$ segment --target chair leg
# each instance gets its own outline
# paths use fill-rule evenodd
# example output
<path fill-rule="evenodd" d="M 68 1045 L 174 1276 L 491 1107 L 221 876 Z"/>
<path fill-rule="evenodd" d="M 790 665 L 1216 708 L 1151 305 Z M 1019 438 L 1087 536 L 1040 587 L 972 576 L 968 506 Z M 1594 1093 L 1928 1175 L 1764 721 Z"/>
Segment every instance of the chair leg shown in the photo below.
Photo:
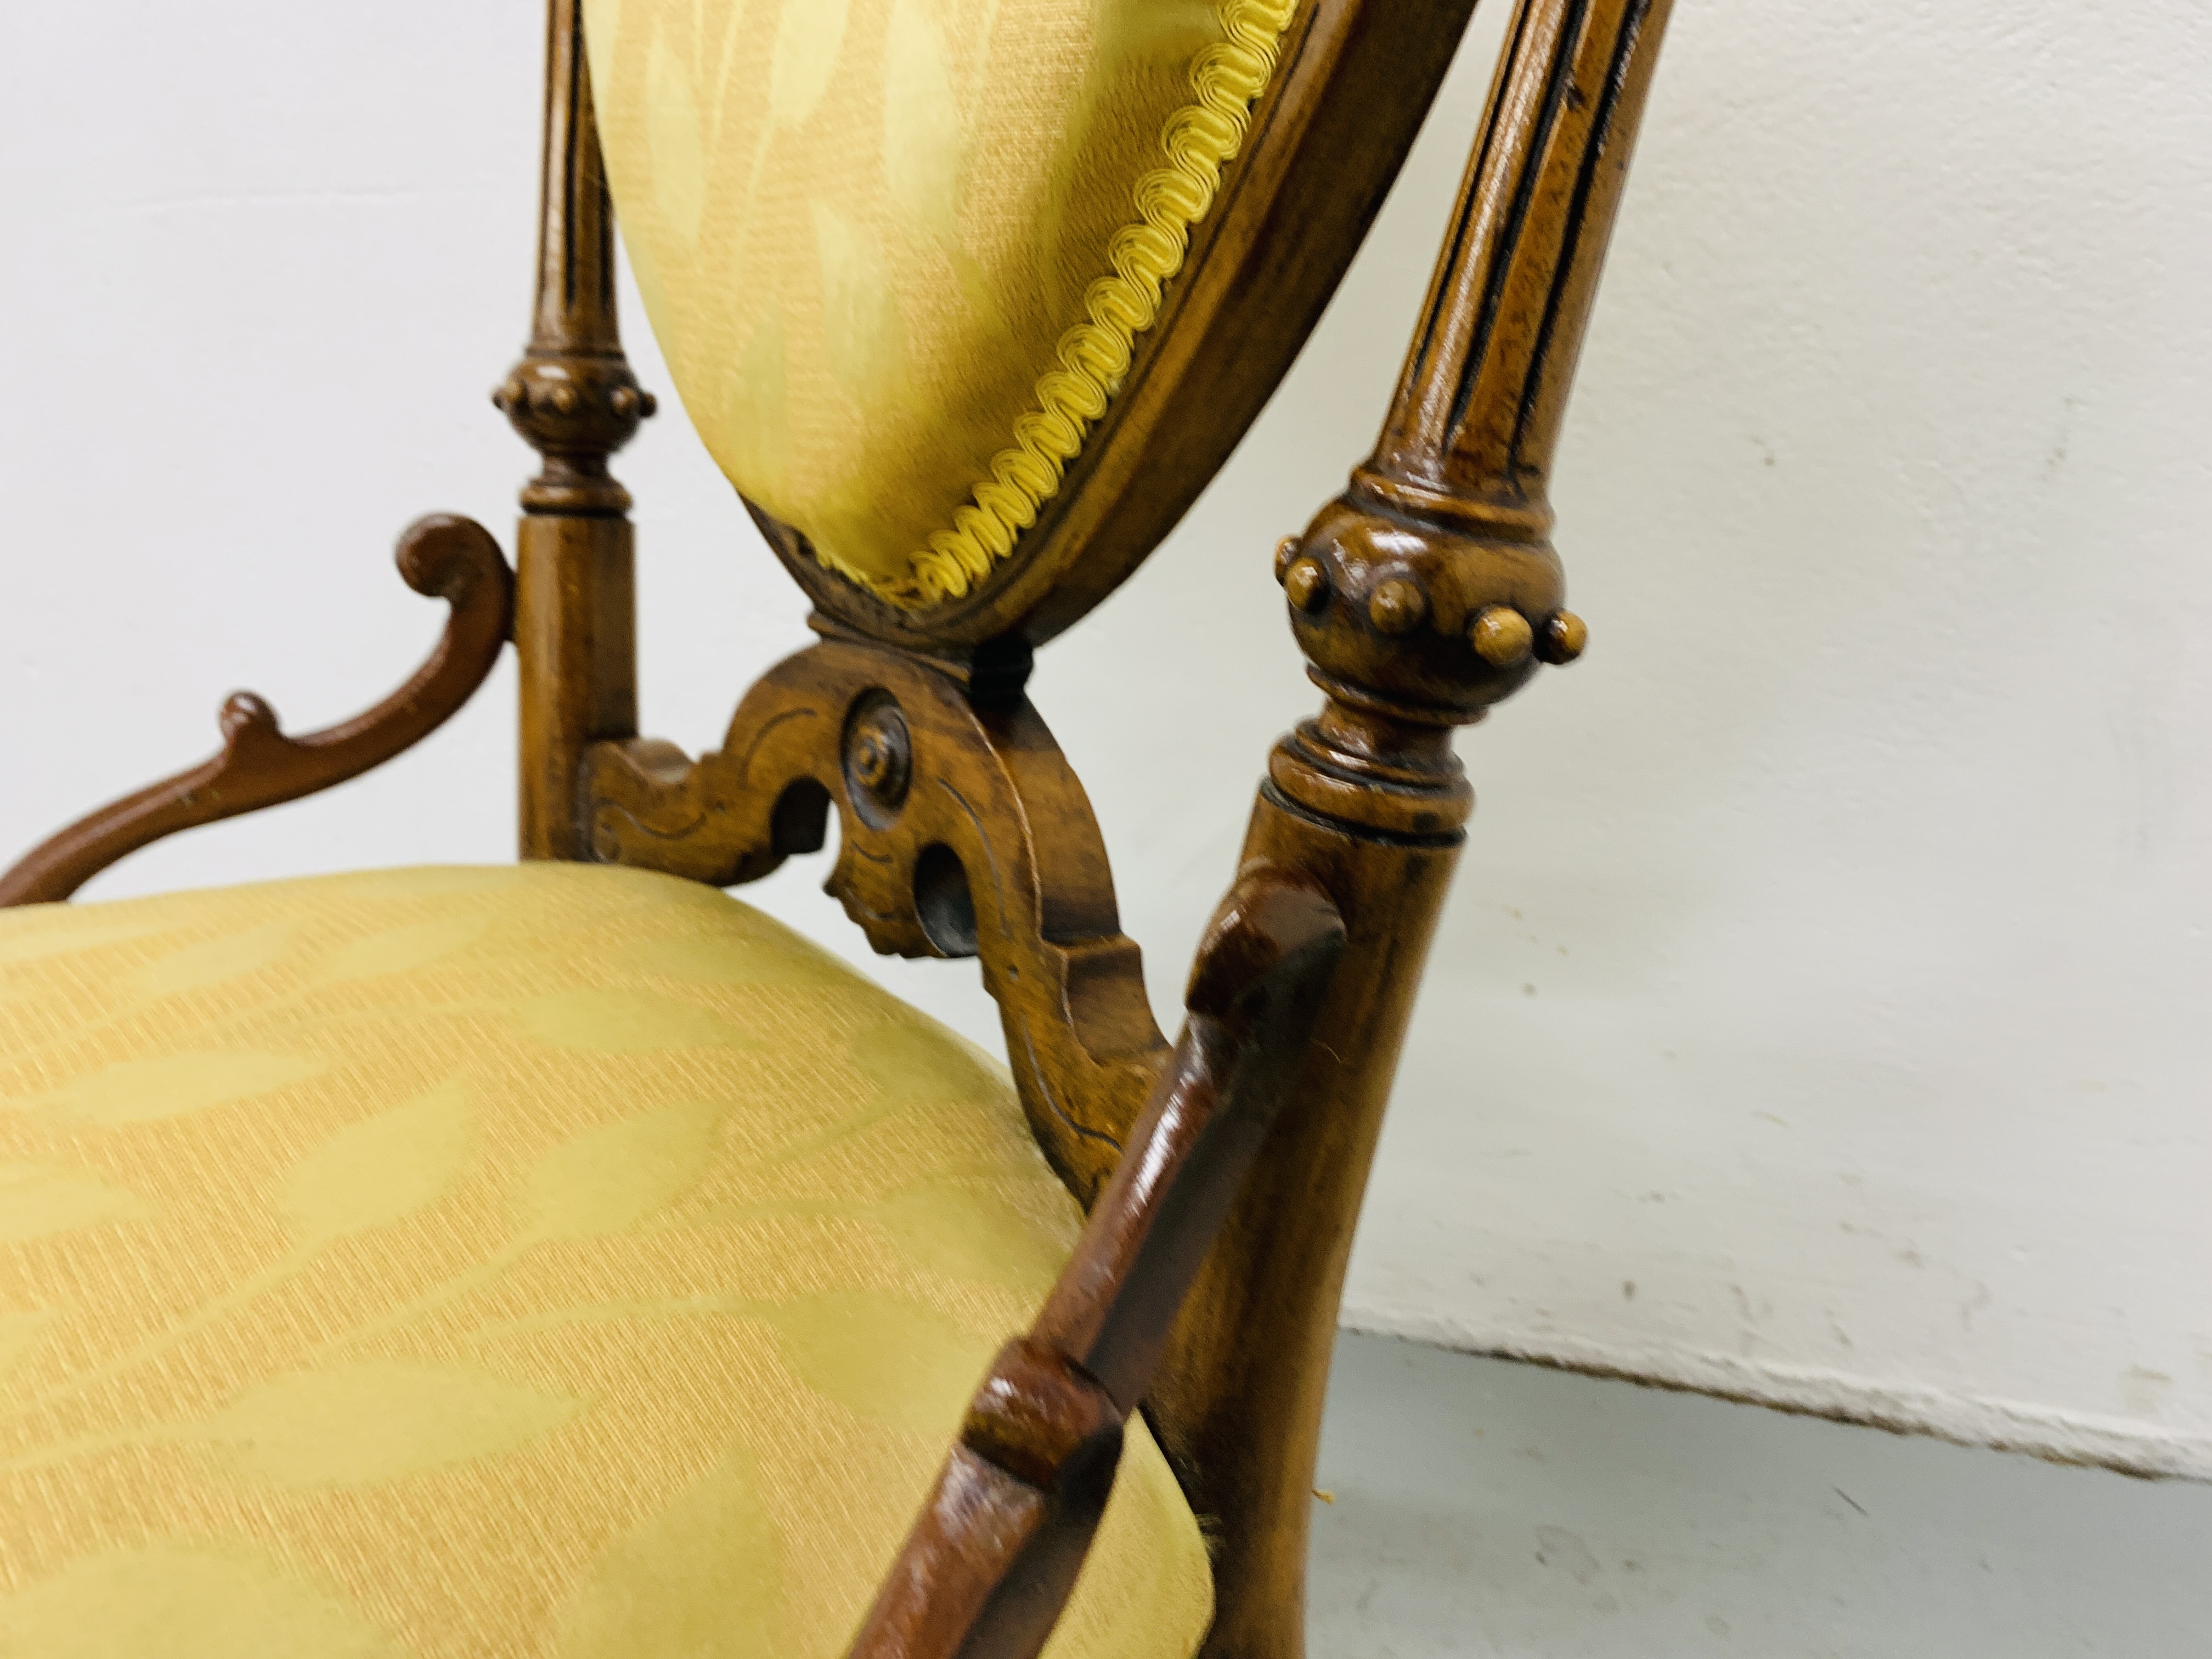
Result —
<path fill-rule="evenodd" d="M 1188 1302 L 1147 1411 L 1215 1543 L 1217 1613 L 1207 1659 L 1300 1659 L 1312 1475 L 1340 1297 L 1351 1239 L 1403 1034 L 1472 801 L 1450 736 L 1526 684 L 1540 664 L 1572 661 L 1586 641 L 1583 623 L 1567 611 L 1546 486 L 1570 386 L 1671 0 L 1520 0 L 1431 293 L 1376 451 L 1340 497 L 1277 553 L 1293 630 L 1328 700 L 1324 711 L 1277 747 L 1245 854 L 1318 882 L 1345 920 L 1349 940 L 1320 1012 L 1303 1076 Z"/>
<path fill-rule="evenodd" d="M 1213 1546 L 1218 1605 L 1206 1656 L 1292 1659 L 1303 1652 L 1306 1553 L 1316 1456 L 1341 1288 L 1357 1218 L 1424 960 L 1459 854 L 1455 831 L 1410 844 L 1319 820 L 1268 787 L 1255 808 L 1243 858 L 1312 878 L 1336 902 L 1349 934 L 1306 1045 L 1307 1064 L 1182 1311 L 1159 1377 L 1148 1397 L 1147 1414 Z"/>

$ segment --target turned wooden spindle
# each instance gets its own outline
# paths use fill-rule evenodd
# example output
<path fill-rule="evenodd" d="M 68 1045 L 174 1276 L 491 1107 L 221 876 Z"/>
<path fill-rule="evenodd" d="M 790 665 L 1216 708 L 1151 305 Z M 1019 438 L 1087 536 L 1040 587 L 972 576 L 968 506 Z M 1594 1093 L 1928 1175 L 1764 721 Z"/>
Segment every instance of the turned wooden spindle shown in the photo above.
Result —
<path fill-rule="evenodd" d="M 635 736 L 634 551 L 629 492 L 608 473 L 608 459 L 656 410 L 653 395 L 639 388 L 621 346 L 615 302 L 615 234 L 583 48 L 580 0 L 550 0 L 538 252 L 533 324 L 526 353 L 492 398 L 543 459 L 542 471 L 520 492 L 524 514 L 518 536 L 516 639 L 520 670 L 522 857 L 587 860 L 592 855 L 580 793 L 582 753 L 593 741 Z"/>
<path fill-rule="evenodd" d="M 1304 1571 L 1314 1458 L 1346 1261 L 1413 998 L 1474 802 L 1450 738 L 1549 664 L 1580 655 L 1587 629 L 1567 611 L 1546 487 L 1564 409 L 1670 0 L 1521 0 L 1421 325 L 1376 453 L 1305 533 L 1275 555 L 1291 624 L 1327 704 L 1275 750 L 1247 840 L 1245 865 L 1294 871 L 1320 884 L 1343 919 L 1347 938 L 1281 1117 L 1182 1312 L 1146 1409 L 1213 1542 L 1218 1607 L 1207 1659 L 1297 1659 L 1302 1652 Z"/>
<path fill-rule="evenodd" d="M 1466 724 L 1524 684 L 1539 664 L 1572 661 L 1588 641 L 1583 623 L 1564 610 L 1564 575 L 1552 544 L 1548 474 L 1670 0 L 1523 0 L 1511 27 L 1449 238 L 1376 452 L 1282 563 L 1296 629 L 1319 682 L 1341 706 L 1407 724 Z"/>

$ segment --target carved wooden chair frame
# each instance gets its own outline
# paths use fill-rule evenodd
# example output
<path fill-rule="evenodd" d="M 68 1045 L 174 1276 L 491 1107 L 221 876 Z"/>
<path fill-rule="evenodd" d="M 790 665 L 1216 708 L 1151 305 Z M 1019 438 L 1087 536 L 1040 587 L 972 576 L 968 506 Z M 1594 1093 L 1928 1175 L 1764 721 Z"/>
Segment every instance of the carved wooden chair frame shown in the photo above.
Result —
<path fill-rule="evenodd" d="M 581 0 L 550 0 L 536 318 L 525 356 L 493 397 L 544 464 L 524 490 L 514 572 L 488 532 L 459 518 L 424 519 L 399 545 L 403 578 L 452 607 L 434 654 L 396 694 L 352 722 L 294 739 L 250 693 L 225 703 L 220 755 L 71 825 L 0 878 L 0 904 L 65 898 L 97 871 L 161 836 L 329 787 L 399 754 L 463 706 L 512 638 L 520 664 L 522 856 L 630 864 L 727 887 L 823 846 L 828 811 L 839 813 L 840 853 L 828 884 L 879 952 L 980 957 L 1028 1117 L 1049 1160 L 1091 1214 L 1079 1245 L 1034 1324 L 997 1359 L 852 1650 L 873 1656 L 1031 1655 L 1048 1634 L 1103 1510 L 1128 1413 L 1142 1407 L 1212 1544 L 1218 1609 L 1206 1653 L 1288 1659 L 1302 1651 L 1304 1558 L 1315 1453 L 1345 1261 L 1404 1029 L 1473 802 L 1450 733 L 1584 644 L 1550 539 L 1550 459 L 1671 0 L 1519 0 L 1429 299 L 1376 452 L 1274 564 L 1323 707 L 1270 755 L 1237 878 L 1200 947 L 1177 1042 L 1156 1029 L 1086 796 L 1023 690 L 1034 651 L 1109 593 L 1168 533 L 1287 370 L 1381 204 L 1458 44 L 1474 0 L 1303 0 L 1251 132 L 1118 397 L 1036 526 L 973 593 L 917 614 L 886 607 L 821 568 L 795 532 L 755 515 L 813 602 L 819 642 L 771 669 L 742 699 L 720 750 L 696 760 L 636 732 L 630 499 L 606 464 L 655 408 L 624 360 L 614 317 L 614 231 L 580 38 Z"/>

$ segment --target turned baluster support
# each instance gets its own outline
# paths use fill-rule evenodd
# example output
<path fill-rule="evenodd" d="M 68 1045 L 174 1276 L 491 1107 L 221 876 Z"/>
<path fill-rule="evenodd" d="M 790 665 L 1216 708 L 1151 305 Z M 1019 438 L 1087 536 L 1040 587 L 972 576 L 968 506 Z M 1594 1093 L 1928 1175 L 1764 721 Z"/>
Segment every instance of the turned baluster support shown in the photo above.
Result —
<path fill-rule="evenodd" d="M 1185 1306 L 1146 1409 L 1214 1544 L 1218 1604 L 1208 1659 L 1295 1659 L 1302 1653 L 1305 1558 L 1316 1449 L 1345 1266 L 1404 1031 L 1474 800 L 1450 738 L 1531 679 L 1540 664 L 1571 662 L 1586 646 L 1586 628 L 1568 611 L 1547 490 L 1553 451 L 1671 0 L 1520 0 L 1424 317 L 1376 451 L 1340 495 L 1275 556 L 1291 625 L 1326 704 L 1274 750 L 1247 838 L 1244 867 L 1293 871 L 1318 885 L 1342 916 L 1347 937 L 1282 1115 Z"/>
<path fill-rule="evenodd" d="M 654 397 L 639 387 L 621 346 L 615 303 L 615 233 L 583 47 L 580 0 L 550 0 L 538 267 L 533 325 L 524 356 L 493 394 L 493 401 L 542 458 L 542 470 L 521 491 L 522 518 L 518 536 L 516 638 L 520 670 L 521 854 L 525 859 L 590 860 L 590 836 L 580 794 L 583 752 L 592 742 L 636 735 L 634 552 L 629 492 L 608 472 L 608 460 L 655 410 Z"/>

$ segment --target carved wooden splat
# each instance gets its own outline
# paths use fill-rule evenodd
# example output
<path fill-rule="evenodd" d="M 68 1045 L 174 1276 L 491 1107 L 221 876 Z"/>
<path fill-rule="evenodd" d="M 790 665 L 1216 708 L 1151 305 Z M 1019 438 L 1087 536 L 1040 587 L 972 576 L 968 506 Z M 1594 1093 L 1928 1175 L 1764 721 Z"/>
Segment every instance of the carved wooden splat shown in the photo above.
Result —
<path fill-rule="evenodd" d="M 736 711 L 721 748 L 692 763 L 671 744 L 647 738 L 597 744 L 587 753 L 584 790 L 595 857 L 727 887 L 763 877 L 789 855 L 821 848 L 830 802 L 840 812 L 840 853 L 826 885 L 881 954 L 981 957 L 985 986 L 1000 1006 L 1009 1056 L 1031 1122 L 1054 1168 L 1087 1204 L 1103 1184 L 1169 1052 L 1146 1000 L 1139 946 L 1121 933 L 1107 856 L 1086 796 L 1041 718 L 1025 699 L 979 708 L 960 682 L 896 650 L 830 640 L 785 660 L 755 685 Z"/>

